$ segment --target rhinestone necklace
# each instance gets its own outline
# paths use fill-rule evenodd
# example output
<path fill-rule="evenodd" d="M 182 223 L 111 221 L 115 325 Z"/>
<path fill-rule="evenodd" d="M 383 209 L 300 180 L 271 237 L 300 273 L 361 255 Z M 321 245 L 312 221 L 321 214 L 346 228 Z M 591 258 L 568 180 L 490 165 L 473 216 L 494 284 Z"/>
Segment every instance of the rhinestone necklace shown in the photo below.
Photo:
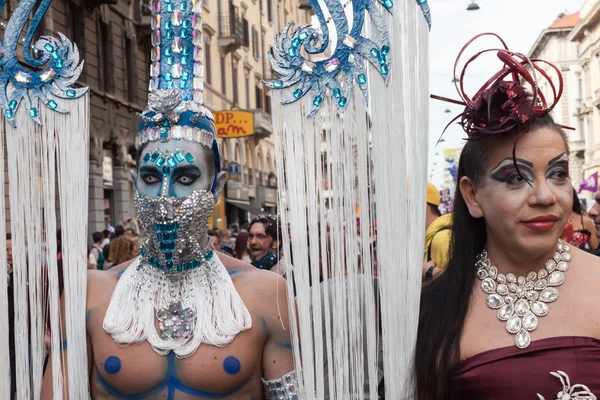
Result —
<path fill-rule="evenodd" d="M 487 295 L 486 305 L 490 308 L 496 310 L 498 319 L 506 322 L 506 330 L 510 333 L 515 335 L 515 345 L 521 349 L 527 348 L 531 342 L 530 332 L 535 330 L 538 326 L 538 317 L 542 317 L 548 314 L 548 303 L 556 301 L 559 295 L 557 288 L 565 282 L 565 273 L 568 269 L 568 263 L 572 259 L 569 246 L 559 240 L 556 252 L 552 258 L 546 261 L 545 268 L 536 273 L 532 271 L 528 273 L 526 277 L 521 276 L 517 277 L 512 273 L 504 274 L 498 272 L 497 267 L 493 266 L 485 250 L 478 256 L 476 264 L 478 277 L 481 281 L 481 288 Z"/>

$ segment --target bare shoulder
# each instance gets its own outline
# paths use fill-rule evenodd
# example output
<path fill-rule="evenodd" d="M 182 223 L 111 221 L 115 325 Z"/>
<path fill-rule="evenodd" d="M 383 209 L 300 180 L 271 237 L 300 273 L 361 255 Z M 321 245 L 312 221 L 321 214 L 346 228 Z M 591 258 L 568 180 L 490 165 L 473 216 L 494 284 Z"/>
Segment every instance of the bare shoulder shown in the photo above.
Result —
<path fill-rule="evenodd" d="M 88 270 L 87 277 L 87 309 L 91 309 L 100 307 L 110 300 L 111 296 L 120 276 L 109 271 Z"/>
<path fill-rule="evenodd" d="M 596 277 L 600 280 L 600 257 L 596 256 L 592 254 L 577 248 L 571 245 L 570 250 L 572 256 L 572 260 L 569 272 L 573 269 L 579 272 L 575 274 L 579 276 L 581 272 L 586 275 L 590 278 Z"/>

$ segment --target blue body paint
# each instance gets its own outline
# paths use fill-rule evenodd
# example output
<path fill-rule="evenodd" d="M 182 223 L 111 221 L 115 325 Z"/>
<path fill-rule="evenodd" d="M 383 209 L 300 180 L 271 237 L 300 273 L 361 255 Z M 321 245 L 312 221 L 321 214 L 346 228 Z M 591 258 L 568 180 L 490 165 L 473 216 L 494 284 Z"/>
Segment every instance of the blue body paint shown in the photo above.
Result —
<path fill-rule="evenodd" d="M 114 356 L 110 356 L 105 360 L 104 365 L 104 370 L 109 374 L 114 374 L 118 373 L 121 369 L 121 361 L 118 357 Z"/>
<path fill-rule="evenodd" d="M 91 315 L 91 311 L 90 310 L 86 310 L 86 324 L 87 324 Z"/>
<path fill-rule="evenodd" d="M 241 368 L 241 363 L 236 357 L 230 356 L 224 360 L 223 365 L 225 372 L 231 375 L 236 375 L 234 374 L 240 373 L 239 372 Z"/>
<path fill-rule="evenodd" d="M 61 350 L 66 350 L 67 348 L 67 340 L 64 340 L 61 344 Z"/>
<path fill-rule="evenodd" d="M 228 397 L 236 393 L 250 381 L 251 377 L 236 389 L 227 393 L 213 393 L 195 389 L 185 385 L 179 380 L 176 369 L 175 362 L 175 356 L 172 351 L 168 356 L 168 368 L 164 379 L 156 386 L 144 392 L 132 393 L 124 393 L 112 387 L 101 375 L 98 370 L 96 374 L 98 381 L 106 393 L 115 398 L 125 400 L 140 400 L 158 394 L 166 389 L 168 394 L 167 400 L 174 400 L 175 392 L 177 391 L 197 397 L 211 399 L 220 399 Z"/>
<path fill-rule="evenodd" d="M 228 272 L 230 276 L 231 277 L 232 277 L 240 273 L 240 271 L 238 270 L 228 270 Z"/>
<path fill-rule="evenodd" d="M 117 275 L 120 277 L 125 271 L 120 271 L 116 273 L 118 274 Z"/>

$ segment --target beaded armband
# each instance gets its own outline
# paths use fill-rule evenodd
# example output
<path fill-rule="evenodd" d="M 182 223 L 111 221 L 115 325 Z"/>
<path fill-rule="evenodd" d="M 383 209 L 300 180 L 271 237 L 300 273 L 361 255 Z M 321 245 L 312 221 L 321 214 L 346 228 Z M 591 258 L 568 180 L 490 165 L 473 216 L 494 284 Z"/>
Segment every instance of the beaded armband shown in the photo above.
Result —
<path fill-rule="evenodd" d="M 279 378 L 267 381 L 263 379 L 262 380 L 264 388 L 264 396 L 265 400 L 299 400 L 298 375 L 297 370 L 293 370 Z"/>

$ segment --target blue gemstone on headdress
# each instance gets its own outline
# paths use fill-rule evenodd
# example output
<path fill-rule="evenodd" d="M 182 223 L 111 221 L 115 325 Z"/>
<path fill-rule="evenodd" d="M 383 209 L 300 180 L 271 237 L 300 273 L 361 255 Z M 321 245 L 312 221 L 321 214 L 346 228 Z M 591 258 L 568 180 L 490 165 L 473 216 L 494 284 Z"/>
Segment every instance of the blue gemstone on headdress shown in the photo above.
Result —
<path fill-rule="evenodd" d="M 375 58 L 378 58 L 380 54 L 378 50 L 379 49 L 373 48 L 370 50 L 370 54 Z"/>
<path fill-rule="evenodd" d="M 305 32 L 301 32 L 298 37 L 299 37 L 299 39 L 303 41 L 307 39 L 308 38 L 308 34 Z"/>
<path fill-rule="evenodd" d="M 179 84 L 178 85 L 179 88 L 183 90 L 184 89 L 186 88 L 187 84 L 185 80 L 180 80 Z"/>
<path fill-rule="evenodd" d="M 181 80 L 186 81 L 189 79 L 189 73 L 187 71 L 182 73 Z"/>
<path fill-rule="evenodd" d="M 361 74 L 357 76 L 357 80 L 359 84 L 365 84 L 366 82 L 366 76 L 363 74 Z"/>
<path fill-rule="evenodd" d="M 173 262 L 171 261 L 167 261 L 166 264 L 166 269 L 169 270 L 173 270 L 174 266 Z"/>
<path fill-rule="evenodd" d="M 164 52 L 165 56 L 168 57 L 172 55 L 172 50 L 170 46 L 166 48 L 165 47 Z"/>
<path fill-rule="evenodd" d="M 158 152 L 154 152 L 151 157 L 151 161 L 154 162 L 155 162 L 159 159 L 160 155 Z M 160 229 L 160 224 L 159 227 Z"/>
<path fill-rule="evenodd" d="M 190 261 L 183 264 L 185 265 L 185 269 L 188 270 L 194 269 L 193 268 L 193 263 Z"/>
<path fill-rule="evenodd" d="M 66 92 L 66 96 L 72 98 L 76 96 L 76 91 L 72 89 L 68 89 Z"/>
<path fill-rule="evenodd" d="M 315 107 L 319 107 L 320 106 L 322 102 L 322 98 L 319 96 L 315 96 L 313 100 L 313 104 Z"/>
<path fill-rule="evenodd" d="M 160 157 L 157 161 L 156 159 L 156 163 L 155 163 L 158 168 L 160 168 L 164 165 L 165 161 L 166 160 L 162 157 Z"/>
<path fill-rule="evenodd" d="M 174 85 L 172 81 L 168 82 L 167 81 L 166 86 L 165 84 L 166 89 L 173 89 Z"/>
<path fill-rule="evenodd" d="M 169 29 L 166 33 L 166 37 L 168 40 L 172 40 L 174 37 L 174 31 L 170 30 Z"/>
<path fill-rule="evenodd" d="M 393 2 L 390 0 L 384 0 L 383 5 L 384 3 L 384 5 L 387 9 L 391 9 L 393 6 Z"/>
<path fill-rule="evenodd" d="M 273 87 L 276 88 L 281 88 L 283 86 L 283 82 L 281 80 L 277 80 L 273 82 Z"/>
<path fill-rule="evenodd" d="M 172 252 L 168 251 L 164 253 L 165 259 L 168 261 L 172 261 L 173 257 Z"/>
<path fill-rule="evenodd" d="M 189 30 L 185 29 L 182 29 L 180 33 L 180 37 L 183 39 L 185 39 L 189 37 Z"/>
<path fill-rule="evenodd" d="M 184 161 L 185 158 L 181 152 L 176 152 L 174 155 L 175 159 L 180 163 Z"/>
<path fill-rule="evenodd" d="M 162 173 L 164 177 L 168 177 L 169 176 L 171 172 L 170 168 L 166 165 L 165 164 L 162 168 Z"/>
<path fill-rule="evenodd" d="M 378 60 L 379 64 L 384 65 L 382 64 L 386 64 L 386 57 L 384 55 L 380 55 L 378 58 Z"/>
<path fill-rule="evenodd" d="M 49 100 L 46 104 L 50 109 L 55 110 L 58 106 L 58 104 L 53 100 Z"/>
<path fill-rule="evenodd" d="M 182 11 L 186 11 L 187 9 L 187 5 L 186 1 L 182 1 L 180 5 L 180 10 Z"/>
<path fill-rule="evenodd" d="M 163 127 L 161 127 L 159 131 L 160 139 L 168 139 L 168 132 L 167 128 Z"/>
<path fill-rule="evenodd" d="M 172 81 L 172 74 L 169 72 L 167 72 L 164 76 L 165 81 L 169 82 Z"/>
<path fill-rule="evenodd" d="M 182 50 L 182 54 L 183 56 L 187 56 L 191 53 L 190 52 L 188 47 L 183 47 Z"/>
<path fill-rule="evenodd" d="M 201 262 L 198 260 L 193 260 L 193 267 L 196 268 L 201 266 Z"/>
<path fill-rule="evenodd" d="M 347 98 L 345 97 L 340 97 L 338 101 L 338 105 L 341 107 L 345 107 L 347 103 Z"/>
<path fill-rule="evenodd" d="M 184 268 L 182 264 L 177 264 L 176 268 L 177 270 L 177 272 L 181 272 L 185 269 Z"/>
<path fill-rule="evenodd" d="M 173 65 L 174 61 L 173 57 L 166 57 L 166 62 L 169 66 Z"/>
<path fill-rule="evenodd" d="M 169 127 L 170 125 L 170 121 L 167 119 L 166 119 L 162 122 L 162 126 L 165 127 Z"/>
<path fill-rule="evenodd" d="M 51 53 L 52 57 L 56 60 L 60 58 L 60 53 L 59 55 L 58 51 L 54 50 L 56 51 L 54 51 Z"/>
<path fill-rule="evenodd" d="M 333 90 L 333 97 L 336 98 L 340 98 L 341 96 L 341 90 L 336 88 L 336 89 Z"/>
<path fill-rule="evenodd" d="M 171 30 L 172 28 L 172 21 L 168 20 L 164 23 L 164 28 L 167 30 Z"/>
<path fill-rule="evenodd" d="M 293 92 L 293 96 L 297 99 L 300 99 L 298 98 L 302 97 L 303 91 L 300 89 L 298 89 Z"/>
<path fill-rule="evenodd" d="M 169 157 L 167 161 L 168 166 L 172 168 L 175 168 L 177 164 L 177 163 L 173 157 Z"/>
<path fill-rule="evenodd" d="M 188 64 L 188 58 L 184 56 L 184 57 L 181 58 L 180 62 L 182 66 L 187 66 Z"/>
<path fill-rule="evenodd" d="M 190 163 L 193 163 L 194 162 L 194 158 L 191 153 L 186 153 L 185 155 L 185 159 Z"/>
<path fill-rule="evenodd" d="M 39 114 L 39 112 L 37 108 L 31 108 L 29 111 L 30 116 L 33 118 L 37 118 Z"/>
<path fill-rule="evenodd" d="M 18 104 L 17 101 L 13 100 L 11 100 L 8 105 L 11 110 L 15 110 Z"/>
<path fill-rule="evenodd" d="M 52 52 L 54 51 L 54 47 L 49 43 L 46 43 L 44 46 L 45 50 L 51 53 Z"/>
<path fill-rule="evenodd" d="M 382 75 L 387 75 L 389 71 L 389 68 L 387 64 L 384 64 L 380 66 L 380 71 Z"/>
<path fill-rule="evenodd" d="M 174 11 L 174 7 L 172 3 L 168 3 L 166 7 L 166 11 L 172 13 Z"/>
<path fill-rule="evenodd" d="M 296 47 L 290 47 L 288 50 L 288 52 L 289 56 L 293 57 L 297 56 L 298 52 Z"/>
<path fill-rule="evenodd" d="M 150 153 L 146 153 L 144 157 L 143 156 L 143 160 L 144 164 L 148 163 L 148 162 L 150 159 Z"/>
<path fill-rule="evenodd" d="M 12 110 L 8 109 L 7 110 L 6 109 L 4 113 L 6 117 L 6 118 L 11 119 L 14 117 L 14 112 Z"/>
<path fill-rule="evenodd" d="M 301 43 L 301 40 L 298 38 L 296 38 L 292 40 L 291 45 L 294 47 L 299 47 Z"/>
<path fill-rule="evenodd" d="M 381 47 L 381 53 L 385 56 L 387 56 L 388 55 L 390 50 L 389 46 L 385 45 Z"/>
<path fill-rule="evenodd" d="M 187 19 L 183 21 L 182 24 L 183 29 L 190 29 L 191 27 L 191 22 Z"/>

